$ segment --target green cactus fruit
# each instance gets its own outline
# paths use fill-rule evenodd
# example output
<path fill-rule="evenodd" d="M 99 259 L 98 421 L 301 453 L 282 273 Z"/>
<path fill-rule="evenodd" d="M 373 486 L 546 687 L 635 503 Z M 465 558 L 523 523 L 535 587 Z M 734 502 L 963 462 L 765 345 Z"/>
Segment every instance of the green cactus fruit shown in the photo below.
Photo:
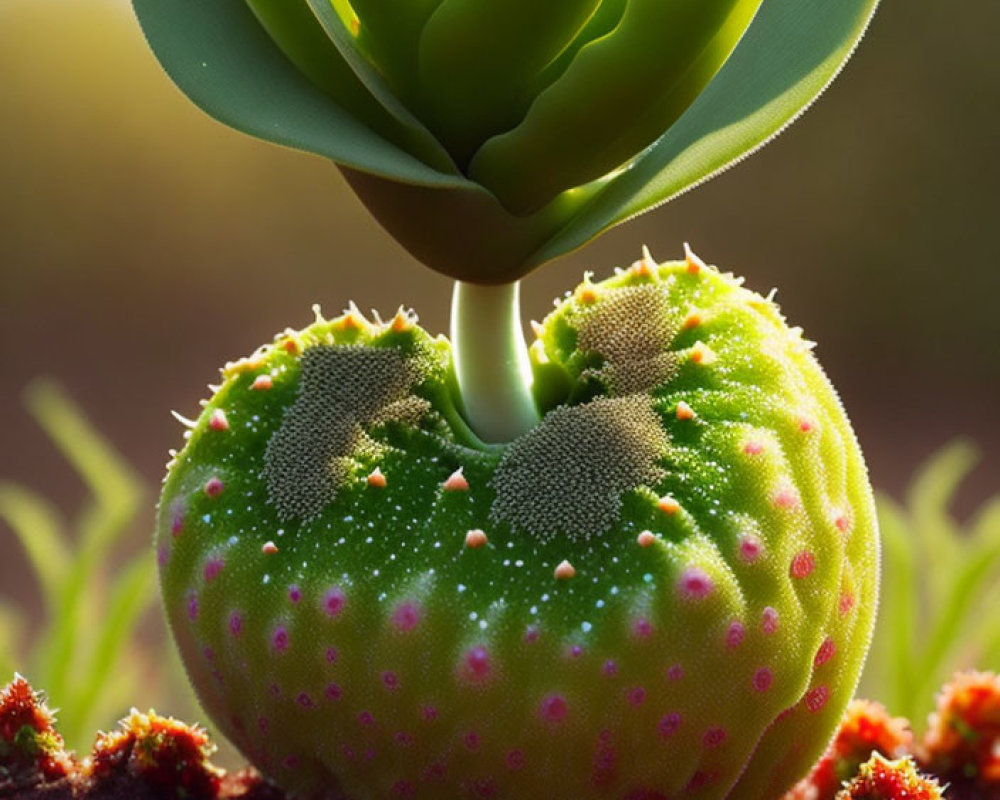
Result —
<path fill-rule="evenodd" d="M 657 265 L 648 256 L 598 284 L 587 279 L 538 326 L 531 353 L 542 422 L 508 445 L 483 445 L 462 420 L 448 340 L 432 338 L 402 311 L 389 323 L 367 321 L 355 310 L 282 335 L 247 359 L 231 364 L 169 468 L 159 512 L 157 539 L 165 608 L 193 683 L 209 715 L 244 754 L 285 789 L 302 798 L 724 798 L 754 800 L 779 796 L 819 758 L 852 694 L 869 639 L 876 598 L 876 521 L 862 457 L 838 399 L 797 329 L 788 329 L 774 304 L 689 254 L 685 261 Z"/>

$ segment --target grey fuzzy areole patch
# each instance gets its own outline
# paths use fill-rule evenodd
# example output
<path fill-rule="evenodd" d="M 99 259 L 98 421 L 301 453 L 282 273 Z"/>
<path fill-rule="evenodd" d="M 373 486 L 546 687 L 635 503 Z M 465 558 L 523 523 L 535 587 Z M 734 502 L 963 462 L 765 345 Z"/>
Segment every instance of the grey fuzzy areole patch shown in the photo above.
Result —
<path fill-rule="evenodd" d="M 419 371 L 404 354 L 395 349 L 360 346 L 314 346 L 302 354 L 298 398 L 286 411 L 281 425 L 268 442 L 262 474 L 271 500 L 282 520 L 314 518 L 335 498 L 338 490 L 348 480 L 355 457 L 376 448 L 365 429 L 397 418 L 415 423 L 426 409 L 427 403 L 409 392 L 419 378 Z"/>
<path fill-rule="evenodd" d="M 620 517 L 623 497 L 627 492 L 662 479 L 664 472 L 657 462 L 668 450 L 669 439 L 648 396 L 638 394 L 619 398 L 598 398 L 579 406 L 560 406 L 548 414 L 539 426 L 513 442 L 507 450 L 492 481 L 496 494 L 490 515 L 494 521 L 508 523 L 514 528 L 545 540 L 560 535 L 586 539 L 611 529 Z"/>

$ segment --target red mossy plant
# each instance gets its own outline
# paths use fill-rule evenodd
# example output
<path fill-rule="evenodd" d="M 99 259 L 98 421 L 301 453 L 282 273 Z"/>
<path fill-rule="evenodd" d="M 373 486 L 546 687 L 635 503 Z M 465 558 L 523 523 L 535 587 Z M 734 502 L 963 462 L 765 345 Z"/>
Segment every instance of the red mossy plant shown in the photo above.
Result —
<path fill-rule="evenodd" d="M 73 768 L 72 758 L 65 752 L 63 740 L 54 727 L 54 718 L 40 697 L 22 676 L 17 676 L 0 693 L 0 795 L 13 793 L 34 785 L 62 780 L 70 774 Z"/>
<path fill-rule="evenodd" d="M 922 776 L 917 770 L 911 758 L 907 757 L 891 761 L 876 753 L 872 755 L 869 761 L 861 765 L 857 775 L 836 795 L 836 800 L 943 800 L 944 796 L 940 786 L 935 780 Z"/>
<path fill-rule="evenodd" d="M 929 728 L 916 752 L 922 767 L 954 787 L 956 797 L 1000 798 L 1000 676 L 993 673 L 966 672 L 957 674 L 939 695 L 936 712 L 931 714 Z"/>

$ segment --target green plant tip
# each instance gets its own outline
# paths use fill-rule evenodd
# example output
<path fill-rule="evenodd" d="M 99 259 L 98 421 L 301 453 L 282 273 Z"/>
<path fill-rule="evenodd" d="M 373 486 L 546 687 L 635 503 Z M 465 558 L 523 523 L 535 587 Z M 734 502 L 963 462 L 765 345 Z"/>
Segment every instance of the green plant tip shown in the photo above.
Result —
<path fill-rule="evenodd" d="M 853 692 L 870 636 L 876 599 L 877 553 L 874 508 L 862 458 L 841 405 L 798 330 L 788 328 L 774 304 L 696 258 L 658 265 L 647 256 L 601 283 L 585 279 L 537 328 L 530 352 L 542 417 L 536 426 L 507 445 L 483 445 L 459 415 L 450 343 L 430 336 L 403 312 L 388 322 L 366 320 L 355 310 L 281 335 L 246 359 L 230 364 L 168 470 L 155 535 L 166 611 L 192 682 L 208 714 L 252 762 L 298 798 L 528 798 L 550 796 L 590 798 L 775 798 L 807 772 L 829 740 Z"/>

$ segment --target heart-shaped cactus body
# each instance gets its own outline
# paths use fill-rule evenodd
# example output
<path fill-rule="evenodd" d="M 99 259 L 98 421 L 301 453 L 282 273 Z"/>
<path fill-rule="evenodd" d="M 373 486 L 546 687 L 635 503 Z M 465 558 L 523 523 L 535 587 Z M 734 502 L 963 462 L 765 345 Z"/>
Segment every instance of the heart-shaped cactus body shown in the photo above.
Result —
<path fill-rule="evenodd" d="M 212 719 L 250 759 L 282 786 L 302 798 L 747 798 L 776 798 L 819 757 L 854 689 L 869 638 L 876 597 L 876 525 L 865 467 L 843 410 L 805 342 L 769 302 L 693 257 L 659 266 L 646 258 L 599 284 L 586 279 L 537 329 L 531 352 L 542 422 L 509 445 L 483 445 L 461 420 L 448 341 L 431 338 L 404 313 L 387 323 L 366 321 L 356 310 L 281 336 L 249 358 L 230 365 L 169 470 L 159 513 L 157 540 L 166 612 L 194 686 Z"/>

